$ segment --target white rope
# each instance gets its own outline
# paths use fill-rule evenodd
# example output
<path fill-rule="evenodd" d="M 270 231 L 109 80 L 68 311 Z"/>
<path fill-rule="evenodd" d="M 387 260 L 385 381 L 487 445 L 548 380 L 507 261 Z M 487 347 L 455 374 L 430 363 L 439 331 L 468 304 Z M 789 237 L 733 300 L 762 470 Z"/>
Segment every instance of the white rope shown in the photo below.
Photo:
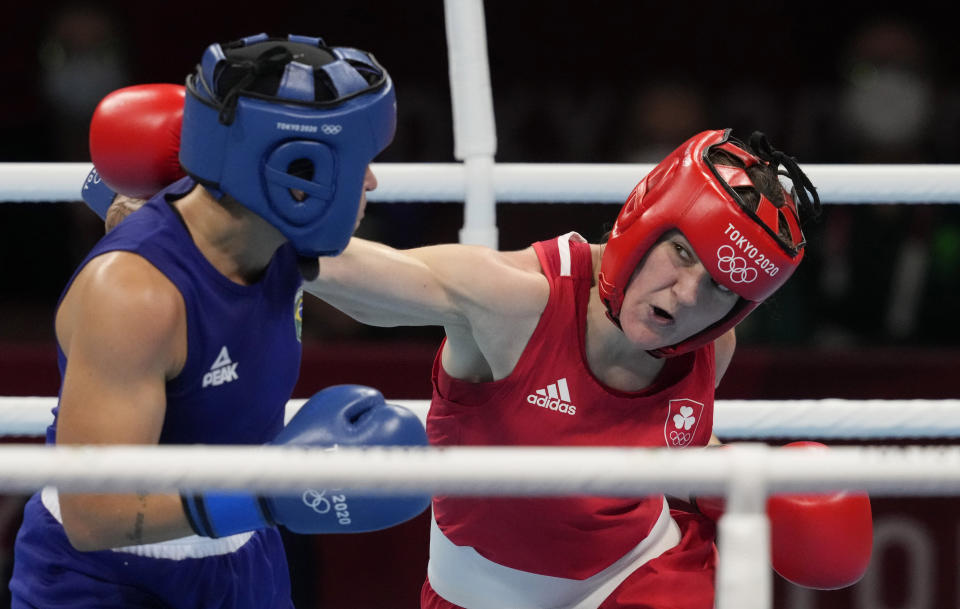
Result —
<path fill-rule="evenodd" d="M 943 438 L 960 438 L 960 400 L 859 400 L 826 399 L 820 400 L 718 400 L 715 405 L 714 432 L 721 438 L 758 439 L 775 437 L 793 439 Z M 0 436 L 41 436 L 53 419 L 51 411 L 56 404 L 56 397 L 0 397 Z M 388 400 L 412 409 L 424 422 L 429 403 L 425 400 Z M 289 401 L 287 408 L 287 419 L 303 405 L 303 399 Z"/>
<path fill-rule="evenodd" d="M 817 400 L 721 400 L 716 402 L 715 429 L 718 436 L 754 439 L 774 437 L 797 438 L 951 438 L 960 437 L 960 400 L 866 400 L 823 399 Z"/>
<path fill-rule="evenodd" d="M 960 165 L 804 165 L 804 169 L 817 188 L 823 201 L 831 203 L 960 203 Z M 590 202 L 622 204 L 630 190 L 653 166 L 649 164 L 549 164 L 495 163 L 492 168 L 494 197 L 501 202 Z M 463 202 L 465 197 L 465 168 L 459 163 L 381 163 L 371 166 L 378 177 L 379 188 L 371 193 L 368 200 L 382 202 Z M 38 202 L 79 201 L 80 188 L 91 167 L 89 163 L 0 163 L 0 202 Z"/>
<path fill-rule="evenodd" d="M 724 494 L 746 462 L 750 464 L 750 477 L 770 492 L 824 492 L 845 489 L 863 489 L 876 496 L 931 495 L 960 495 L 960 447 L 837 447 L 827 450 L 795 450 L 740 443 L 723 450 L 675 450 L 661 448 L 527 447 L 433 447 L 411 448 L 383 447 L 330 449 L 264 446 L 79 446 L 0 444 L 0 490 L 28 492 L 49 484 L 65 490 L 98 492 L 239 489 L 258 492 L 292 492 L 305 488 L 338 488 L 390 494 L 411 492 L 449 495 L 544 496 L 579 494 L 614 496 L 634 496 L 660 492 L 682 496 L 689 494 Z"/>

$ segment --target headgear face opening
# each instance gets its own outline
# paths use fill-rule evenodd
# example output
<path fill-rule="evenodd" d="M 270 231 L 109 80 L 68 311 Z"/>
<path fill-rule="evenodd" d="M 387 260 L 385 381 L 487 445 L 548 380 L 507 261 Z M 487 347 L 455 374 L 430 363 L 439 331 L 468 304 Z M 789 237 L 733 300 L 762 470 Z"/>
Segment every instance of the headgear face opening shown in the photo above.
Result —
<path fill-rule="evenodd" d="M 791 157 L 772 149 L 763 134 L 755 133 L 751 140 L 755 153 L 730 137 L 730 129 L 703 132 L 688 140 L 654 168 L 632 191 L 620 212 L 603 253 L 599 278 L 599 291 L 610 319 L 618 325 L 625 291 L 636 267 L 657 241 L 668 231 L 678 230 L 685 236 L 714 280 L 740 296 L 732 310 L 722 319 L 700 332 L 678 343 L 651 351 L 654 356 L 673 356 L 693 350 L 715 339 L 733 327 L 786 282 L 802 261 L 805 244 L 796 198 L 801 200 L 803 212 L 819 213 L 819 201 L 815 189 Z M 774 203 L 754 186 L 746 170 L 756 165 L 772 166 L 775 174 L 781 163 L 795 186 L 791 195 L 779 183 L 783 201 Z M 745 203 L 737 189 L 755 189 L 760 198 L 755 208 Z M 730 165 L 712 162 L 709 154 L 716 149 L 723 151 L 732 161 Z"/>
<path fill-rule="evenodd" d="M 395 90 L 388 74 L 370 54 L 353 48 L 326 47 L 322 39 L 291 35 L 286 39 L 273 39 L 261 34 L 223 45 L 209 45 L 195 73 L 188 76 L 181 139 L 180 162 L 189 174 L 219 197 L 226 193 L 276 227 L 303 257 L 340 254 L 354 232 L 367 165 L 392 141 L 396 126 Z"/>

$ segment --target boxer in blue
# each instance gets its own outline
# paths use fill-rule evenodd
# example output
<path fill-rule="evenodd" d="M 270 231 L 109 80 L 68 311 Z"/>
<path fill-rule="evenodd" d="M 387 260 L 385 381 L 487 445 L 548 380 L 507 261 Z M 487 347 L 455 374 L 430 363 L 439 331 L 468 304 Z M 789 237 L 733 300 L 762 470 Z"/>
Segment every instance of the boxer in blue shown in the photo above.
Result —
<path fill-rule="evenodd" d="M 302 273 L 315 272 L 317 256 L 337 255 L 348 243 L 365 203 L 364 193 L 377 185 L 367 165 L 391 141 L 395 126 L 394 90 L 388 74 L 371 55 L 355 49 L 328 47 L 319 39 L 294 36 L 279 40 L 260 35 L 207 49 L 196 72 L 188 77 L 179 158 L 188 175 L 163 189 L 98 243 L 72 276 L 58 304 L 55 323 L 62 382 L 54 421 L 47 432 L 48 444 L 366 444 L 421 445 L 427 443 L 420 421 L 409 411 L 387 404 L 376 389 L 338 385 L 315 394 L 284 429 L 284 407 L 295 383 L 300 360 L 299 332 Z M 328 497 L 323 488 L 275 498 L 229 494 L 60 494 L 47 487 L 29 500 L 17 539 L 11 588 L 13 608 L 157 607 L 292 608 L 285 556 L 276 524 L 299 533 L 360 532 L 391 526 L 419 514 L 429 503 L 429 497 L 337 497 L 337 509 L 316 509 Z M 118 159 L 131 142 L 117 140 Z"/>

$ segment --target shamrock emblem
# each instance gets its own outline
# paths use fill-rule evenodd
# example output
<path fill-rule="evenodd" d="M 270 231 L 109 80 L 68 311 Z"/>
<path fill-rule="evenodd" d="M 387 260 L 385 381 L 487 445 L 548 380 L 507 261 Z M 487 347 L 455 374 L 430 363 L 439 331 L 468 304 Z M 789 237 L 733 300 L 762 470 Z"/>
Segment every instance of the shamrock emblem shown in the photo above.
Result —
<path fill-rule="evenodd" d="M 679 413 L 674 415 L 673 420 L 674 424 L 677 429 L 689 430 L 696 420 L 693 414 L 693 408 L 689 406 L 682 406 Z"/>

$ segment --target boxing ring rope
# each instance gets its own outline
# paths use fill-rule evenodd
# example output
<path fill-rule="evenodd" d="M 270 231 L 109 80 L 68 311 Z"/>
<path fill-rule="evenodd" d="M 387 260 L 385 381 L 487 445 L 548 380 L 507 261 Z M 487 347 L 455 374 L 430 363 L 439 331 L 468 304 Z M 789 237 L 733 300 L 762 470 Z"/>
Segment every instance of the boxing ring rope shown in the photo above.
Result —
<path fill-rule="evenodd" d="M 713 431 L 722 439 L 758 440 L 766 438 L 799 439 L 856 439 L 897 438 L 901 439 L 960 438 L 960 400 L 864 400 L 822 399 L 815 400 L 717 400 L 715 406 Z M 0 397 L 0 436 L 43 436 L 47 426 L 54 420 L 51 411 L 56 404 L 56 397 Z M 424 423 L 429 404 L 427 400 L 389 400 L 413 410 Z M 288 401 L 286 415 L 288 421 L 306 400 L 295 399 Z"/>
<path fill-rule="evenodd" d="M 0 488 L 10 491 L 30 491 L 48 483 L 69 491 L 192 491 L 211 488 L 269 492 L 301 492 L 304 486 L 385 493 L 418 492 L 437 494 L 531 496 L 582 494 L 631 496 L 661 492 L 676 494 L 727 494 L 727 511 L 718 523 L 719 562 L 717 580 L 717 607 L 756 609 L 768 607 L 772 596 L 772 576 L 768 565 L 769 525 L 765 512 L 767 493 L 864 489 L 876 495 L 960 494 L 960 448 L 836 448 L 832 450 L 778 450 L 754 443 L 715 451 L 666 449 L 451 447 L 341 449 L 336 451 L 289 447 L 122 446 L 0 446 Z"/>
<path fill-rule="evenodd" d="M 768 492 L 820 492 L 860 488 L 878 496 L 960 495 L 960 447 L 835 447 L 830 450 L 792 450 L 751 443 L 729 445 L 725 450 L 675 450 L 664 448 L 551 447 L 343 447 L 337 450 L 283 446 L 80 446 L 21 444 L 0 444 L 0 487 L 7 491 L 32 491 L 48 483 L 65 490 L 102 492 L 218 489 L 292 493 L 306 486 L 347 489 L 384 494 L 415 492 L 455 495 L 531 496 L 578 495 L 636 496 L 650 493 L 687 494 L 724 494 L 745 471 Z"/>
<path fill-rule="evenodd" d="M 873 495 L 960 495 L 960 447 L 836 447 L 830 450 L 779 450 L 760 444 L 735 444 L 722 451 L 656 449 L 541 447 L 346 448 L 336 451 L 290 447 L 133 446 L 68 446 L 0 445 L 0 490 L 29 492 L 48 484 L 75 491 L 166 491 L 217 488 L 267 492 L 302 491 L 303 487 L 350 489 L 385 494 L 414 491 L 435 494 L 530 496 L 583 494 L 632 496 L 649 493 L 726 495 L 728 509 L 718 524 L 719 555 L 716 596 L 718 608 L 768 609 L 772 603 L 773 579 L 769 564 L 770 525 L 765 512 L 766 497 L 772 492 L 801 492 L 855 489 L 868 491 Z M 782 437 L 787 438 L 960 437 L 960 400 L 825 400 L 721 400 L 716 403 L 714 432 L 718 435 L 743 438 Z M 0 399 L 0 434 L 41 435 L 51 420 L 56 397 L 4 397 Z M 412 409 L 424 422 L 429 403 L 425 400 L 390 400 Z M 300 398 L 287 403 L 287 420 L 306 402 Z"/>
<path fill-rule="evenodd" d="M 805 164 L 804 168 L 825 203 L 862 204 L 960 203 L 960 165 L 839 165 Z M 630 190 L 654 166 L 649 164 L 566 164 L 498 163 L 491 166 L 491 180 L 495 201 L 516 203 L 535 202 L 568 203 L 586 202 L 622 204 Z M 467 194 L 467 169 L 460 163 L 374 163 L 372 167 L 381 185 L 367 197 L 374 202 L 463 202 Z M 78 202 L 80 187 L 92 167 L 90 163 L 0 163 L 0 202 Z"/>

